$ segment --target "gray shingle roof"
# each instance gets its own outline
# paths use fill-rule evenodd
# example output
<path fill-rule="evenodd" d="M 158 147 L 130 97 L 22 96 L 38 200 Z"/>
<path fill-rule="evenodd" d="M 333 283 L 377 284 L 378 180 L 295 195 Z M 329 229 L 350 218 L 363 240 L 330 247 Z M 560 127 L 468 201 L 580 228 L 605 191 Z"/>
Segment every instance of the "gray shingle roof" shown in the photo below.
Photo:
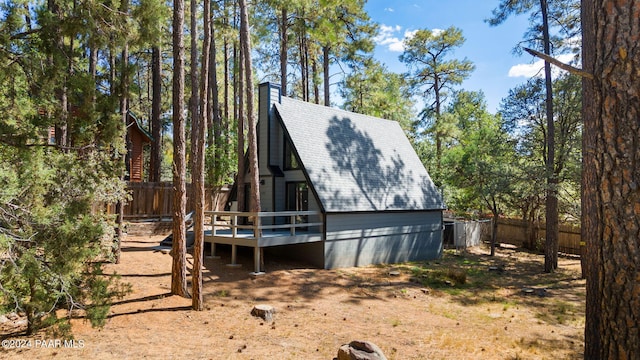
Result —
<path fill-rule="evenodd" d="M 282 104 L 275 103 L 276 111 L 288 134 L 320 201 L 327 212 L 375 211 L 393 210 L 426 210 L 443 209 L 444 205 L 441 196 L 403 131 L 397 122 L 377 118 L 282 97 Z"/>

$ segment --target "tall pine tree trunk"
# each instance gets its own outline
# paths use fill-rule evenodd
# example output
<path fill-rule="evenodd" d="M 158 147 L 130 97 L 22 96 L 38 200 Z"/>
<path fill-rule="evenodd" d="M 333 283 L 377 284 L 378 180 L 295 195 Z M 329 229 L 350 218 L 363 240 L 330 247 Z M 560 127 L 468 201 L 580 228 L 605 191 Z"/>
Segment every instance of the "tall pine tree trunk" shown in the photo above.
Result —
<path fill-rule="evenodd" d="M 586 241 L 587 263 L 587 291 L 585 337 L 585 359 L 640 359 L 640 187 L 640 100 L 638 94 L 638 75 L 640 71 L 640 0 L 619 1 L 609 0 L 582 0 L 582 13 L 584 69 L 593 75 L 593 79 L 584 79 L 583 104 L 584 133 L 583 160 L 584 165 L 582 190 L 583 200 L 582 237 Z"/>
<path fill-rule="evenodd" d="M 314 101 L 315 105 L 320 103 L 319 92 L 319 83 L 318 68 L 316 58 L 314 54 L 314 58 L 312 60 L 312 73 L 313 83 Z"/>
<path fill-rule="evenodd" d="M 171 293 L 188 298 L 186 275 L 186 227 L 185 223 L 186 211 L 186 184 L 185 180 L 186 172 L 185 155 L 186 149 L 184 103 L 185 88 L 184 79 L 184 39 L 183 32 L 185 7 L 184 0 L 174 0 L 173 19 L 173 92 L 173 144 L 174 148 L 173 161 L 173 228 L 172 251 L 173 260 L 172 265 L 172 276 Z"/>
<path fill-rule="evenodd" d="M 547 132 L 547 149 L 546 168 L 547 186 L 546 209 L 546 227 L 545 250 L 545 260 L 544 271 L 548 273 L 553 272 L 557 267 L 558 239 L 559 235 L 558 220 L 558 188 L 557 178 L 555 175 L 555 124 L 553 116 L 553 100 L 551 70 L 550 63 L 545 60 L 545 67 L 546 102 Z M 540 0 L 543 24 L 542 30 L 543 34 L 543 39 L 544 53 L 550 56 L 550 45 L 549 30 L 547 8 L 547 0 Z"/>
<path fill-rule="evenodd" d="M 299 63 L 301 75 L 301 93 L 303 101 L 309 101 L 309 89 L 308 72 L 308 68 L 306 58 L 307 54 L 306 45 L 306 35 L 304 32 L 304 23 L 301 25 L 299 25 L 298 41 L 299 53 Z M 303 22 L 302 20 L 299 21 Z"/>
<path fill-rule="evenodd" d="M 249 210 L 245 208 L 246 199 L 245 186 L 245 175 L 246 171 L 245 156 L 245 120 L 244 113 L 240 110 L 237 117 L 237 170 L 236 184 L 237 192 L 237 210 L 241 212 Z M 238 92 L 238 109 L 244 109 L 244 84 L 242 76 L 233 76 L 238 79 L 235 87 Z M 237 61 L 237 74 L 243 74 L 243 52 L 239 51 Z"/>
<path fill-rule="evenodd" d="M 286 6 L 282 5 L 280 20 L 280 52 L 279 56 L 280 64 L 281 89 L 281 93 L 286 96 L 287 94 L 287 80 L 288 50 L 288 15 Z"/>
<path fill-rule="evenodd" d="M 187 136 L 191 138 L 190 147 L 190 168 L 193 173 L 194 164 L 196 156 L 196 146 L 194 138 L 200 137 L 198 133 L 199 129 L 192 124 L 199 118 L 199 105 L 200 99 L 199 92 L 198 61 L 198 38 L 197 15 L 197 0 L 190 0 L 190 68 L 191 94 L 189 102 L 190 119 L 186 122 L 191 123 L 190 131 L 187 132 Z"/>
<path fill-rule="evenodd" d="M 214 149 L 214 157 L 213 166 L 209 166 L 207 178 L 214 185 L 219 185 L 221 178 L 221 159 L 229 156 L 226 152 L 228 147 L 224 145 L 224 140 L 221 134 L 223 125 L 222 121 L 218 87 L 216 58 L 215 35 L 213 26 L 211 32 L 211 38 L 209 52 L 209 89 L 208 94 L 209 98 L 207 102 L 209 105 L 209 118 L 210 122 L 208 125 L 207 145 Z"/>
<path fill-rule="evenodd" d="M 598 113 L 590 101 L 582 101 L 583 126 L 582 141 L 582 153 L 581 206 L 581 241 L 585 242 L 585 250 L 581 257 L 585 258 L 583 271 L 586 279 L 585 340 L 584 359 L 598 359 L 600 355 L 601 344 L 600 329 L 600 309 L 602 298 L 598 277 L 599 269 L 598 262 L 601 257 L 600 250 L 599 231 L 596 196 L 598 180 L 595 169 L 596 153 L 596 146 L 595 135 L 598 130 L 596 126 L 596 117 Z M 584 2 L 581 8 L 581 19 L 583 31 L 582 51 L 583 69 L 588 72 L 594 73 L 594 68 L 596 51 L 595 40 L 595 5 Z M 595 90 L 593 81 L 583 78 L 583 99 L 593 99 Z"/>
<path fill-rule="evenodd" d="M 436 173 L 440 173 L 441 168 L 442 156 L 442 137 L 441 130 L 439 124 L 441 121 L 441 108 L 442 104 L 441 102 L 440 85 L 440 81 L 438 76 L 434 76 L 434 83 L 435 109 L 435 125 L 436 129 L 435 133 L 436 151 Z"/>
<path fill-rule="evenodd" d="M 260 212 L 261 206 L 260 201 L 259 176 L 257 146 L 257 134 L 256 121 L 254 111 L 254 98 L 253 79 L 251 55 L 251 44 L 249 28 L 249 21 L 247 4 L 246 0 L 240 0 L 241 28 L 240 34 L 244 60 L 245 85 L 246 95 L 246 111 L 248 123 L 248 136 L 249 142 L 248 146 L 249 156 L 249 169 L 251 176 L 251 207 L 252 212 Z"/>
<path fill-rule="evenodd" d="M 129 141 L 127 129 L 127 124 L 129 101 L 129 71 L 128 67 L 129 63 L 129 48 L 128 41 L 125 40 L 121 56 L 120 92 L 120 113 L 124 131 L 123 138 L 125 145 L 125 152 L 122 156 L 122 160 L 121 161 L 125 163 L 124 169 L 126 172 L 127 166 L 127 162 L 129 158 Z M 121 246 L 124 236 L 123 230 L 124 226 L 124 202 L 121 200 L 116 203 L 117 223 L 118 225 L 116 230 L 117 240 L 115 251 L 115 262 L 116 264 L 120 263 L 121 250 Z M 128 14 L 128 0 L 126 0 L 121 3 L 120 11 L 124 14 Z M 123 174 L 123 181 L 126 177 L 126 174 Z"/>
<path fill-rule="evenodd" d="M 229 100 L 230 74 L 229 73 L 229 45 L 227 40 L 225 36 L 223 44 L 223 55 L 224 75 L 223 104 L 224 102 L 223 109 L 223 115 L 225 119 L 229 119 L 229 112 L 230 114 L 229 107 L 230 109 Z"/>
<path fill-rule="evenodd" d="M 330 106 L 330 75 L 329 71 L 330 61 L 330 50 L 329 46 L 323 46 L 322 51 L 323 49 L 323 71 L 324 93 L 324 106 Z"/>
<path fill-rule="evenodd" d="M 201 66 L 200 111 L 200 115 L 197 122 L 194 126 L 198 128 L 198 131 L 193 133 L 198 135 L 191 140 L 195 142 L 195 156 L 192 181 L 194 190 L 195 217 L 194 232 L 195 238 L 193 259 L 192 282 L 192 306 L 194 310 L 203 311 L 202 277 L 204 232 L 205 190 L 205 135 L 207 132 L 207 125 L 209 113 L 208 109 L 209 61 L 209 51 L 211 40 L 211 29 L 210 0 L 204 0 L 203 19 L 203 46 Z"/>
<path fill-rule="evenodd" d="M 55 135 L 56 145 L 63 149 L 67 149 L 69 145 L 68 142 L 68 99 L 67 76 L 62 74 L 61 84 L 56 90 L 56 96 L 59 103 L 59 111 L 55 125 Z M 49 55 L 48 62 L 49 67 L 53 70 L 66 57 L 64 49 L 65 45 L 65 40 L 60 25 L 54 29 L 55 43 L 55 47 Z M 62 24 L 64 17 L 64 11 L 56 1 L 52 0 L 48 0 L 48 9 Z"/>
<path fill-rule="evenodd" d="M 161 179 L 161 170 L 162 156 L 161 158 L 162 144 L 161 99 L 162 83 L 162 66 L 161 51 L 158 45 L 152 48 L 152 102 L 151 125 L 153 140 L 151 144 L 150 164 L 150 182 L 159 182 Z"/>

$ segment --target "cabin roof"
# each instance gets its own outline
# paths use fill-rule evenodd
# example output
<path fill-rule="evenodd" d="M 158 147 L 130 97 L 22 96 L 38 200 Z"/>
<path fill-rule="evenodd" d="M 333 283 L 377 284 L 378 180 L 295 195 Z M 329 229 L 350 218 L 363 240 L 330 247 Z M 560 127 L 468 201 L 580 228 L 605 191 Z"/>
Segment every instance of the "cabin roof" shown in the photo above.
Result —
<path fill-rule="evenodd" d="M 132 111 L 128 111 L 128 115 L 129 119 L 128 127 L 131 127 L 140 133 L 142 137 L 144 142 L 150 143 L 154 141 L 153 137 L 152 136 L 142 125 L 140 121 L 137 117 Z"/>
<path fill-rule="evenodd" d="M 275 110 L 313 188 L 326 212 L 396 211 L 409 210 L 436 210 L 445 209 L 442 197 L 400 126 L 395 122 L 283 97 L 280 103 L 275 103 Z"/>

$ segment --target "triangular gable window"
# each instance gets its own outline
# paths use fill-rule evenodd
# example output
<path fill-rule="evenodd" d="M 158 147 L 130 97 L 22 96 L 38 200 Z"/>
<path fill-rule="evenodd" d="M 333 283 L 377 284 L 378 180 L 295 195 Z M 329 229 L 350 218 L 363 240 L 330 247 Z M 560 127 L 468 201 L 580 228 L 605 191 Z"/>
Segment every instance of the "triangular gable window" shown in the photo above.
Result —
<path fill-rule="evenodd" d="M 300 169 L 300 167 L 301 169 L 300 162 L 293 149 L 291 142 L 287 139 L 285 142 L 285 151 L 284 168 L 285 170 L 289 170 Z"/>

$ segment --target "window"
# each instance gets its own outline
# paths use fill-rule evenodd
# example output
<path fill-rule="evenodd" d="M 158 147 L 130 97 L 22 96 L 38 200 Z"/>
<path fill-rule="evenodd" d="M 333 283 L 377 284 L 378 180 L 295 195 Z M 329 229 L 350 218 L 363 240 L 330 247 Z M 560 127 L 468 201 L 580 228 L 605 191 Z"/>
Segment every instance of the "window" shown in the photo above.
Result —
<path fill-rule="evenodd" d="M 286 184 L 287 190 L 287 211 L 308 211 L 308 188 L 306 182 L 290 182 Z"/>
<path fill-rule="evenodd" d="M 309 209 L 308 204 L 308 187 L 306 182 L 291 182 L 286 184 L 286 203 L 288 211 L 306 211 Z M 296 219 L 296 223 L 307 222 L 307 217 L 306 215 L 300 216 Z"/>
<path fill-rule="evenodd" d="M 285 150 L 284 169 L 287 170 L 291 170 L 300 169 L 300 163 L 294 151 L 293 152 L 293 147 L 290 141 L 288 140 L 286 141 L 285 142 Z"/>

